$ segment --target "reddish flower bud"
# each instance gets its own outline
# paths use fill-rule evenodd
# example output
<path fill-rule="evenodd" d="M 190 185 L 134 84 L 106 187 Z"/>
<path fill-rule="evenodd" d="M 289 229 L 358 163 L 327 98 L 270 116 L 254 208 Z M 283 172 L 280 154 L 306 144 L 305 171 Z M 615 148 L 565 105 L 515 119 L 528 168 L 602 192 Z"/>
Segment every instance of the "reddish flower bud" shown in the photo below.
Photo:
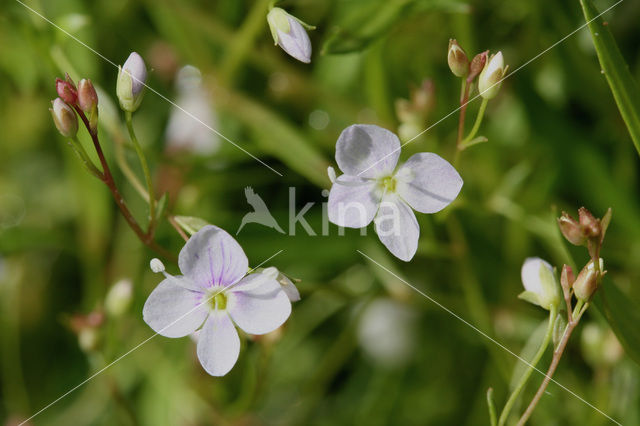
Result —
<path fill-rule="evenodd" d="M 565 264 L 563 267 L 561 274 L 561 285 L 564 291 L 568 293 L 568 292 L 575 282 L 575 278 L 574 273 L 571 267 Z"/>
<path fill-rule="evenodd" d="M 584 232 L 583 228 L 578 221 L 577 221 L 566 212 L 562 212 L 562 216 L 557 219 L 559 227 L 564 237 L 572 244 L 577 246 L 581 246 L 585 244 L 587 237 Z"/>
<path fill-rule="evenodd" d="M 489 51 L 488 50 L 476 55 L 471 62 L 469 68 L 469 74 L 467 78 L 468 83 L 472 82 L 476 77 L 476 76 L 482 72 L 486 63 Z"/>
<path fill-rule="evenodd" d="M 590 211 L 583 207 L 579 208 L 579 222 L 583 229 L 583 231 L 587 237 L 592 238 L 596 238 L 600 236 L 601 230 L 600 221 L 593 216 Z"/>
<path fill-rule="evenodd" d="M 95 89 L 91 81 L 87 79 L 83 79 L 78 82 L 77 97 L 78 105 L 83 112 L 87 113 L 91 113 L 93 109 L 97 106 L 98 102 L 98 97 Z"/>
<path fill-rule="evenodd" d="M 58 96 L 68 104 L 73 105 L 76 103 L 78 94 L 77 95 L 77 90 L 71 78 L 67 74 L 64 80 L 57 78 L 56 81 L 56 89 Z"/>

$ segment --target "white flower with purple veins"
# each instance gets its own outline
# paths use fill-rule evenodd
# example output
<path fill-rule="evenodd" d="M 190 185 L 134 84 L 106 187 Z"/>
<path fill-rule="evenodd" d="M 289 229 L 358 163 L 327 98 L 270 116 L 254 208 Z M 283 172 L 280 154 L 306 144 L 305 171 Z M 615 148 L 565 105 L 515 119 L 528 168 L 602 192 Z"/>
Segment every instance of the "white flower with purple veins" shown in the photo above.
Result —
<path fill-rule="evenodd" d="M 196 232 L 186 243 L 179 255 L 179 267 L 183 275 L 174 277 L 166 273 L 160 262 L 154 259 L 151 266 L 154 271 L 163 272 L 166 278 L 151 293 L 143 308 L 143 319 L 156 333 L 173 338 L 188 336 L 200 328 L 196 353 L 204 369 L 213 376 L 222 376 L 229 372 L 239 357 L 240 341 L 236 326 L 248 334 L 261 335 L 275 330 L 285 322 L 291 313 L 291 303 L 277 279 L 277 270 L 269 267 L 262 272 L 246 275 L 249 268 L 248 259 L 240 246 L 225 230 L 209 225 Z"/>
<path fill-rule="evenodd" d="M 280 46 L 286 53 L 302 62 L 306 63 L 310 63 L 312 48 L 310 40 L 304 26 L 310 29 L 316 28 L 303 23 L 298 19 L 280 8 L 274 7 L 268 12 L 267 19 L 275 44 Z"/>
<path fill-rule="evenodd" d="M 344 174 L 336 178 L 333 169 L 329 168 L 330 177 L 333 183 L 328 199 L 328 215 L 331 222 L 342 227 L 361 228 L 374 221 L 376 231 L 381 241 L 395 256 L 404 261 L 410 261 L 416 253 L 420 230 L 413 210 L 423 213 L 435 213 L 449 205 L 457 196 L 463 184 L 462 178 L 451 164 L 434 153 L 419 153 L 412 156 L 403 164 L 397 167 L 401 147 L 398 137 L 386 129 L 373 125 L 352 125 L 343 131 L 336 144 L 336 162 Z"/>

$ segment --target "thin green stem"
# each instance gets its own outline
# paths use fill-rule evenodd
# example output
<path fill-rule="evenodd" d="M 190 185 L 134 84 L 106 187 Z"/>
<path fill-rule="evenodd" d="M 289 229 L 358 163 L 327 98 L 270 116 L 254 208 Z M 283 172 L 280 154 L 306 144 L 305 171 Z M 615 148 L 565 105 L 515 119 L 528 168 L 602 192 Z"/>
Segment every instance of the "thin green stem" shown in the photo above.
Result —
<path fill-rule="evenodd" d="M 489 388 L 486 395 L 488 408 L 489 411 L 490 421 L 491 426 L 497 426 L 495 405 L 493 399 L 493 389 Z"/>
<path fill-rule="evenodd" d="M 475 121 L 473 126 L 470 132 L 464 140 L 460 144 L 463 150 L 469 142 L 474 138 L 478 131 L 482 122 L 488 101 L 488 99 L 483 98 L 482 102 Z"/>
<path fill-rule="evenodd" d="M 498 421 L 498 426 L 504 425 L 508 418 L 510 412 L 517 399 L 524 388 L 536 366 L 546 351 L 553 334 L 554 325 L 557 313 L 557 307 L 553 304 L 550 309 L 548 327 L 543 340 L 537 352 L 518 382 L 516 386 L 507 401 L 502 411 Z"/>
<path fill-rule="evenodd" d="M 88 156 L 86 152 L 79 141 L 75 135 L 74 137 L 70 139 L 69 143 L 85 168 L 88 172 L 97 178 L 102 181 L 104 177 L 103 173 L 95 166 L 93 162 Z"/>
<path fill-rule="evenodd" d="M 130 167 L 126 159 L 124 147 L 124 141 L 120 140 L 116 140 L 114 146 L 116 161 L 126 179 L 127 179 L 132 186 L 145 202 L 149 203 L 149 195 L 147 191 L 143 185 Z"/>
<path fill-rule="evenodd" d="M 148 233 L 152 234 L 155 227 L 156 218 L 155 215 L 155 207 L 156 201 L 154 196 L 153 185 L 150 172 L 146 158 L 134 131 L 132 120 L 132 113 L 128 111 L 125 114 L 128 131 L 132 142 L 142 167 L 147 187 L 149 207 L 149 226 Z"/>

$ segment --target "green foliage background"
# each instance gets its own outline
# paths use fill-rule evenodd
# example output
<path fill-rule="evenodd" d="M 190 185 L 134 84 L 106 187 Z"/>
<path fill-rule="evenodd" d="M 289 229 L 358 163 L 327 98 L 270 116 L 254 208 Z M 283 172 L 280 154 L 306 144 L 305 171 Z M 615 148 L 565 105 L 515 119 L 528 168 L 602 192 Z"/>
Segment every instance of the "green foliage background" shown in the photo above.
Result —
<path fill-rule="evenodd" d="M 640 367 L 630 357 L 640 344 L 630 333 L 637 332 L 640 298 L 639 159 L 601 70 L 588 29 L 583 29 L 506 80 L 497 98 L 490 102 L 481 132 L 490 141 L 464 152 L 458 168 L 465 181 L 459 200 L 441 214 L 419 216 L 421 236 L 418 254 L 408 265 L 393 259 L 370 231 L 366 238 L 349 229 L 343 237 L 332 224 L 329 236 L 308 236 L 299 226 L 294 237 L 249 224 L 238 237 L 254 265 L 283 249 L 271 263 L 300 281 L 302 296 L 280 336 L 245 342 L 237 366 L 224 378 L 211 378 L 198 366 L 192 340 L 156 337 L 34 419 L 32 424 L 251 425 L 256 424 L 469 425 L 488 424 L 484 392 L 492 385 L 499 408 L 505 400 L 516 359 L 360 255 L 361 250 L 519 354 L 538 325 L 546 320 L 546 313 L 517 299 L 522 261 L 531 255 L 579 267 L 588 260 L 585 251 L 564 244 L 554 222 L 560 210 L 574 211 L 583 204 L 600 217 L 611 206 L 613 217 L 603 252 L 616 316 L 628 335 L 627 354 L 611 361 L 601 352 L 591 353 L 580 344 L 583 324 L 572 339 L 555 379 L 624 424 L 640 424 Z M 296 209 L 315 202 L 306 217 L 317 233 L 321 230 L 323 189 L 330 187 L 325 168 L 333 163 L 335 141 L 343 127 L 368 121 L 397 131 L 394 102 L 429 77 L 436 86 L 436 106 L 424 128 L 443 118 L 458 105 L 459 85 L 445 63 L 448 39 L 455 36 L 468 53 L 501 50 L 512 71 L 584 23 L 580 2 L 400 0 L 290 0 L 281 6 L 319 29 L 310 33 L 314 49 L 311 66 L 298 63 L 274 46 L 264 18 L 268 2 L 239 0 L 195 1 L 58 0 L 25 2 L 117 65 L 135 49 L 148 61 L 150 86 L 173 99 L 173 75 L 177 65 L 191 64 L 201 69 L 218 112 L 219 131 L 283 174 L 281 178 L 225 141 L 218 153 L 206 158 L 166 153 L 164 135 L 170 104 L 149 91 L 134 119 L 161 191 L 172 189 L 171 212 L 203 218 L 234 233 L 248 210 L 242 189 L 250 185 L 265 199 L 282 226 L 288 222 L 288 187 L 296 187 Z M 49 100 L 55 98 L 54 78 L 68 71 L 74 79 L 88 77 L 114 99 L 117 69 L 13 0 L 3 0 L 0 12 L 0 333 L 1 418 L 15 425 L 153 334 L 141 317 L 142 305 L 159 280 L 147 267 L 153 253 L 145 249 L 120 217 L 106 189 L 84 171 L 50 121 Z M 357 333 L 368 305 L 378 298 L 392 298 L 411 312 L 412 356 L 397 365 L 386 365 L 364 351 Z M 126 315 L 105 321 L 97 350 L 83 353 L 67 324 L 69 316 L 99 309 L 110 286 L 123 276 L 134 280 L 134 300 Z M 608 424 L 606 418 L 553 384 L 530 422 L 536 425 Z M 625 0 L 605 17 L 635 80 L 640 80 L 640 3 Z M 457 120 L 454 113 L 403 149 L 403 157 L 429 150 L 452 159 Z M 118 172 L 117 180 L 138 219 L 145 221 L 145 205 Z M 183 242 L 165 221 L 158 231 L 159 243 L 177 253 Z M 326 111 L 331 121 L 320 131 L 309 125 L 309 115 L 316 110 Z M 101 127 L 101 139 L 114 170 L 113 134 Z M 595 308 L 585 318 L 607 332 L 609 324 Z M 536 372 L 524 396 L 528 402 L 541 378 Z M 469 123 L 480 103 L 470 104 Z M 600 11 L 612 3 L 597 1 Z"/>

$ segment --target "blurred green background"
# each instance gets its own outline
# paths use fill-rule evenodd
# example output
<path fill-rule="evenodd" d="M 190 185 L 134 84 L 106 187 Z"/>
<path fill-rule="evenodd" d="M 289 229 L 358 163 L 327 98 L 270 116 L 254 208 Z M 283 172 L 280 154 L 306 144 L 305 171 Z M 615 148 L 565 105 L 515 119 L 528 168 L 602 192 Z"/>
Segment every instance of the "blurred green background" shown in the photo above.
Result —
<path fill-rule="evenodd" d="M 605 282 L 625 307 L 616 312 L 636 330 L 640 297 L 640 162 L 599 66 L 589 31 L 583 29 L 506 80 L 497 98 L 490 102 L 481 132 L 490 140 L 463 153 L 458 169 L 466 182 L 458 201 L 438 215 L 417 215 L 422 230 L 418 253 L 410 264 L 394 260 L 374 235 L 351 230 L 341 237 L 333 224 L 328 235 L 309 236 L 299 224 L 293 237 L 250 223 L 237 237 L 254 266 L 283 249 L 270 263 L 297 279 L 302 296 L 283 330 L 257 340 L 245 339 L 238 364 L 225 378 L 210 378 L 198 364 L 192 340 L 156 337 L 32 420 L 34 425 L 334 425 L 488 425 L 484 393 L 491 385 L 499 409 L 508 395 L 511 376 L 522 368 L 515 358 L 356 252 L 361 250 L 514 351 L 526 355 L 527 340 L 546 319 L 546 312 L 515 298 L 521 292 L 520 269 L 525 257 L 540 256 L 555 265 L 583 266 L 587 252 L 564 243 L 554 222 L 561 209 L 574 212 L 583 204 L 599 217 L 612 206 L 613 218 L 602 253 L 609 273 Z M 584 23 L 579 1 L 293 0 L 278 4 L 318 29 L 310 33 L 314 51 L 310 65 L 298 63 L 273 44 L 265 19 L 268 1 L 224 0 L 195 1 L 161 0 L 29 1 L 25 3 L 118 65 L 134 50 L 147 61 L 150 87 L 180 104 L 179 68 L 190 63 L 201 71 L 203 97 L 215 111 L 212 126 L 281 173 L 282 178 L 205 128 L 200 136 L 211 149 L 203 155 L 166 136 L 172 105 L 148 90 L 134 122 L 156 178 L 157 191 L 170 193 L 169 212 L 202 217 L 234 234 L 248 207 L 243 187 L 250 186 L 263 197 L 285 231 L 289 216 L 289 187 L 294 187 L 296 211 L 314 202 L 305 217 L 317 234 L 322 229 L 322 190 L 330 187 L 325 168 L 334 164 L 334 144 L 343 128 L 354 123 L 375 123 L 397 132 L 400 123 L 394 104 L 430 78 L 435 103 L 415 133 L 441 119 L 458 106 L 460 89 L 446 62 L 448 40 L 454 36 L 469 54 L 501 50 L 512 71 Z M 14 426 L 153 334 L 140 315 L 143 303 L 160 279 L 149 271 L 148 262 L 156 254 L 144 248 L 120 216 L 106 188 L 83 169 L 53 125 L 49 111 L 55 77 L 90 78 L 101 90 L 101 140 L 117 181 L 137 218 L 145 223 L 146 206 L 115 165 L 116 146 L 125 136 L 122 113 L 105 109 L 115 98 L 116 68 L 15 1 L 2 0 L 0 18 L 0 420 Z M 555 379 L 625 425 L 640 424 L 640 367 L 615 339 L 604 316 L 592 307 L 570 342 Z M 610 421 L 552 383 L 531 420 L 532 425 L 605 425 Z M 604 15 L 636 80 L 640 80 L 640 3 L 628 0 Z M 427 150 L 452 159 L 458 115 L 454 113 L 404 148 L 402 158 Z M 133 286 L 132 303 L 122 312 L 109 312 L 97 324 L 111 285 L 126 278 Z M 177 254 L 184 242 L 164 220 L 158 231 L 158 243 Z M 535 372 L 523 399 L 529 401 L 542 377 Z M 134 153 L 125 143 L 125 157 L 142 180 Z M 468 127 L 480 101 L 469 105 Z M 600 11 L 613 2 L 597 1 Z M 549 353 L 539 367 L 546 371 Z"/>

